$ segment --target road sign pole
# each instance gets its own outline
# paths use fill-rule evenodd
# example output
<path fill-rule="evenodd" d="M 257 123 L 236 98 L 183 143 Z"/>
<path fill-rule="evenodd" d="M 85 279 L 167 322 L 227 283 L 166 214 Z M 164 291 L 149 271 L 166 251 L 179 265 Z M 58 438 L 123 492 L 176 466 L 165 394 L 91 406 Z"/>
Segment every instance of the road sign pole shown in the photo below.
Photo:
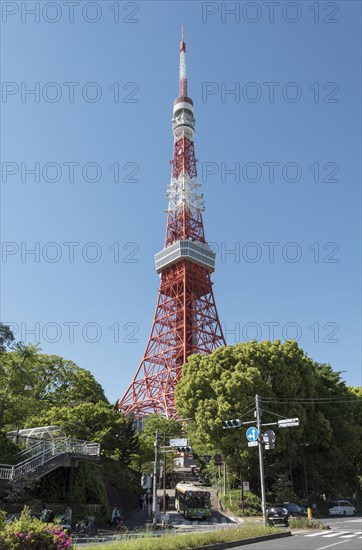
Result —
<path fill-rule="evenodd" d="M 156 526 L 158 518 L 157 515 L 158 510 L 157 505 L 157 482 L 158 460 L 158 448 L 159 444 L 158 437 L 158 430 L 156 430 L 156 434 L 154 446 L 155 446 L 154 468 L 153 477 L 153 499 L 152 506 L 154 514 L 153 519 L 153 525 Z"/>
<path fill-rule="evenodd" d="M 263 438 L 261 432 L 261 413 L 260 408 L 259 397 L 260 396 L 256 395 L 256 417 L 257 427 L 259 434 L 259 440 L 258 444 L 259 450 L 260 477 L 261 489 L 262 511 L 263 517 L 263 521 L 264 525 L 267 525 L 266 512 L 265 486 L 264 471 L 263 443 Z"/>
<path fill-rule="evenodd" d="M 241 488 L 241 494 L 242 512 L 242 516 L 244 516 L 244 483 L 243 476 L 242 465 L 240 465 L 240 470 Z"/>

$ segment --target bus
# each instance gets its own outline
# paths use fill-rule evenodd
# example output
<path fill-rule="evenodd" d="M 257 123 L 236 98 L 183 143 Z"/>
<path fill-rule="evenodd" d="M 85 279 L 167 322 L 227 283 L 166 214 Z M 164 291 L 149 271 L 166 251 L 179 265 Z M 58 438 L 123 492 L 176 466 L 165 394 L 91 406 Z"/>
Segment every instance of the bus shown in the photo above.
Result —
<path fill-rule="evenodd" d="M 186 519 L 198 519 L 211 517 L 211 495 L 209 491 L 206 491 L 202 488 L 198 487 L 191 483 L 177 483 L 175 490 L 175 507 L 177 511 L 183 514 Z"/>

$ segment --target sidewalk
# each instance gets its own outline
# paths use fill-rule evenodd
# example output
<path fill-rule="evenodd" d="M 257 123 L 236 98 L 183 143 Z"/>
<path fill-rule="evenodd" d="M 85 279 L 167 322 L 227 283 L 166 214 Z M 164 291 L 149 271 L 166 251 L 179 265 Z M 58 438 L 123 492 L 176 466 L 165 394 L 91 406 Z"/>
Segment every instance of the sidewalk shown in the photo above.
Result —
<path fill-rule="evenodd" d="M 142 510 L 138 510 L 138 511 L 132 513 L 128 516 L 124 518 L 124 523 L 127 528 L 131 529 L 135 529 L 143 527 L 145 527 L 147 520 L 147 512 Z"/>
<path fill-rule="evenodd" d="M 144 527 L 147 525 L 152 525 L 152 521 L 151 517 L 147 522 L 147 511 L 139 510 L 129 514 L 124 519 L 125 526 L 130 529 L 135 529 Z M 172 504 L 165 513 L 169 513 L 170 509 L 176 514 L 178 513 L 174 510 L 173 502 L 174 502 L 174 489 L 168 489 L 167 491 L 170 496 L 170 500 Z M 158 489 L 157 496 L 161 498 L 160 508 L 160 512 L 162 515 L 163 505 L 163 499 L 162 501 L 163 494 L 163 490 Z"/>

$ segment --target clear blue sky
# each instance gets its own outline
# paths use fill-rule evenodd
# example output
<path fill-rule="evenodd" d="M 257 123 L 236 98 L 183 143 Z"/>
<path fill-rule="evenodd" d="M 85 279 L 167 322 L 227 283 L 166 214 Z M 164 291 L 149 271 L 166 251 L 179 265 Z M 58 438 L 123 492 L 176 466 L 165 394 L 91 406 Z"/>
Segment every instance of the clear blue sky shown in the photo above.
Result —
<path fill-rule="evenodd" d="M 206 205 L 204 220 L 207 239 L 219 250 L 213 282 L 218 311 L 230 344 L 255 337 L 269 339 L 273 323 L 275 338 L 298 337 L 302 348 L 317 361 L 331 363 L 351 385 L 361 385 L 360 206 L 360 100 L 361 5 L 359 1 L 325 2 L 281 2 L 272 15 L 270 3 L 256 2 L 80 2 L 69 7 L 62 2 L 38 2 L 38 14 L 26 13 L 36 2 L 2 2 L 2 195 L 2 248 L 1 320 L 18 324 L 17 338 L 26 341 L 38 340 L 45 353 L 59 354 L 90 370 L 102 385 L 112 403 L 125 392 L 141 360 L 151 326 L 159 283 L 152 256 L 163 247 L 172 144 L 171 120 L 173 100 L 178 94 L 178 54 L 181 24 L 185 26 L 189 90 L 196 109 L 196 152 Z M 25 171 L 37 164 L 40 179 Z M 224 10 L 235 5 L 240 12 L 227 15 Z M 38 249 L 37 255 L 25 255 L 26 249 Z M 114 181 L 117 164 L 120 182 Z M 234 165 L 237 174 L 226 174 Z M 37 96 L 24 93 L 35 88 Z M 35 335 L 25 333 L 35 327 Z"/>

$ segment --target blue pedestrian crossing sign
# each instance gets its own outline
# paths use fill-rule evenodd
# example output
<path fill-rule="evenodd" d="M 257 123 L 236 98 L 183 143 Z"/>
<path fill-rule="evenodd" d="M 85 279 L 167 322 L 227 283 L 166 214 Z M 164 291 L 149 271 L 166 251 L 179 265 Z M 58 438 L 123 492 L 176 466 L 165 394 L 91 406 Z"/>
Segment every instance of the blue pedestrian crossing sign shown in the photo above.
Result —
<path fill-rule="evenodd" d="M 246 437 L 248 441 L 257 441 L 258 439 L 259 433 L 258 429 L 254 427 L 249 427 L 246 433 Z"/>

